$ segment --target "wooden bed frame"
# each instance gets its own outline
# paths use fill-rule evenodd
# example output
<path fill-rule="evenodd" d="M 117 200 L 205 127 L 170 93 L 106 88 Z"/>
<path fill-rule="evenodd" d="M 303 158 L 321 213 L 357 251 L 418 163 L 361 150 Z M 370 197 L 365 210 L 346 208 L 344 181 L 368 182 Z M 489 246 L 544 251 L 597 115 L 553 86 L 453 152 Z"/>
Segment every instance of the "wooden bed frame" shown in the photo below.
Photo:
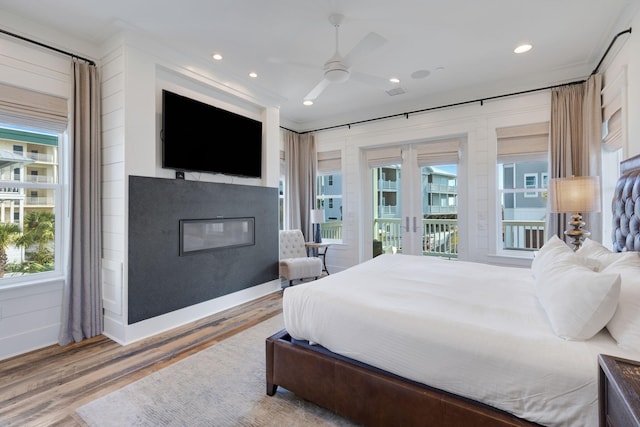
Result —
<path fill-rule="evenodd" d="M 285 329 L 266 339 L 266 378 L 267 394 L 272 396 L 280 386 L 306 399 L 359 423 L 369 426 L 458 426 L 462 427 L 515 426 L 540 426 L 493 407 L 403 378 L 317 347 L 294 342 Z M 621 161 L 620 170 L 621 174 L 616 186 L 613 207 L 613 235 L 614 251 L 640 250 L 640 234 L 628 225 L 628 212 L 635 212 L 635 196 L 640 200 L 640 155 Z"/>
<path fill-rule="evenodd" d="M 280 386 L 303 398 L 359 423 L 369 426 L 446 426 L 450 427 L 528 426 L 540 426 L 487 405 L 412 381 L 314 346 L 294 343 L 287 331 L 283 330 L 266 339 L 266 393 L 272 397 Z"/>

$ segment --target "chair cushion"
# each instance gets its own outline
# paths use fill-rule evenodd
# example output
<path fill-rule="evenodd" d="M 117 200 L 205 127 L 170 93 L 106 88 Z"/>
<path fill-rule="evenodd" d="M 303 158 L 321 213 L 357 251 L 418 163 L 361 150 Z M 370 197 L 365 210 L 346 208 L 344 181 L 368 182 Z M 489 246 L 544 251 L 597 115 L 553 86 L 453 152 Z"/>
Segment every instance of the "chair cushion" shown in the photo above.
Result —
<path fill-rule="evenodd" d="M 280 260 L 279 264 L 280 266 L 280 275 L 289 280 L 302 278 L 317 277 L 321 276 L 322 272 L 322 260 L 317 257 L 303 257 L 301 258 L 289 258 Z"/>

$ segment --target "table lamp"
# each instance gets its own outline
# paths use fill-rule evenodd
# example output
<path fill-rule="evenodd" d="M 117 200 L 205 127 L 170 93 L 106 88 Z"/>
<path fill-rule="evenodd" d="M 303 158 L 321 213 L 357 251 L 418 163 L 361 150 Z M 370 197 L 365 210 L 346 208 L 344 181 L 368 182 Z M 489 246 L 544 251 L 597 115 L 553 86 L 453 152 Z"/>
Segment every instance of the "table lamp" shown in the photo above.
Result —
<path fill-rule="evenodd" d="M 584 228 L 585 224 L 582 217 L 582 213 L 593 212 L 599 212 L 601 208 L 600 205 L 600 182 L 598 176 L 583 176 L 579 177 L 552 178 L 550 181 L 550 189 L 549 193 L 551 208 L 551 212 L 558 213 L 571 213 L 571 219 L 568 223 L 572 228 L 566 230 L 564 234 L 573 239 L 572 243 L 574 247 L 574 251 L 579 249 L 582 243 L 591 233 Z"/>
<path fill-rule="evenodd" d="M 311 209 L 311 223 L 315 226 L 314 241 L 316 243 L 322 243 L 321 232 L 321 223 L 325 222 L 324 214 L 324 210 L 320 209 Z"/>

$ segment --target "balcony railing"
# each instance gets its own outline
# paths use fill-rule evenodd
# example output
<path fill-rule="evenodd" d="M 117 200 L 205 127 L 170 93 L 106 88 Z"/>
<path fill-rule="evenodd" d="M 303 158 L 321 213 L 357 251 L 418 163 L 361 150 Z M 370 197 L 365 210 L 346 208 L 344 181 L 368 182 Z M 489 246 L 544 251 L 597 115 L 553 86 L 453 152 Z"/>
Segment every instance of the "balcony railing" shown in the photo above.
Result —
<path fill-rule="evenodd" d="M 53 197 L 31 197 L 31 196 L 26 198 L 26 205 L 31 206 L 53 206 L 55 202 Z"/>
<path fill-rule="evenodd" d="M 14 153 L 22 155 L 38 162 L 53 163 L 53 158 L 54 160 L 53 154 L 41 153 L 25 152 L 27 153 L 21 152 L 14 152 Z"/>
<path fill-rule="evenodd" d="M 25 178 L 25 182 L 36 183 L 44 183 L 48 184 L 54 182 L 53 177 L 54 176 L 38 175 L 26 175 Z"/>
<path fill-rule="evenodd" d="M 458 257 L 458 244 L 459 236 L 457 220 L 453 219 L 422 219 L 422 249 L 423 255 L 452 257 Z M 510 250 L 539 250 L 545 242 L 545 221 L 524 221 L 506 220 L 502 222 L 503 249 Z M 400 218 L 374 218 L 374 238 L 381 243 L 383 252 L 387 253 L 402 252 L 402 226 Z M 321 224 L 321 232 L 323 240 L 342 240 L 342 221 L 334 221 Z"/>
<path fill-rule="evenodd" d="M 532 221 L 510 220 L 502 220 L 503 246 L 504 249 L 513 250 L 537 250 L 541 248 L 545 241 L 545 221 Z"/>
<path fill-rule="evenodd" d="M 327 239 L 332 240 L 342 240 L 342 221 L 330 221 L 332 222 L 321 223 L 321 236 L 323 241 Z"/>

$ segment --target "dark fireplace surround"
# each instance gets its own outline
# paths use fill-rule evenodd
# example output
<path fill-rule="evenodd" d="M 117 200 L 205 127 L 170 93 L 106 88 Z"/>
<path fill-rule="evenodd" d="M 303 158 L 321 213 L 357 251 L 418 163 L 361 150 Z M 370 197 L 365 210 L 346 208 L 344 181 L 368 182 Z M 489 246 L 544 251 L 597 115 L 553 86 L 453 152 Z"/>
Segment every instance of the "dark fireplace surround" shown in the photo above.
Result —
<path fill-rule="evenodd" d="M 131 324 L 277 279 L 278 275 L 278 193 L 277 188 L 134 176 L 129 176 L 128 324 Z"/>

